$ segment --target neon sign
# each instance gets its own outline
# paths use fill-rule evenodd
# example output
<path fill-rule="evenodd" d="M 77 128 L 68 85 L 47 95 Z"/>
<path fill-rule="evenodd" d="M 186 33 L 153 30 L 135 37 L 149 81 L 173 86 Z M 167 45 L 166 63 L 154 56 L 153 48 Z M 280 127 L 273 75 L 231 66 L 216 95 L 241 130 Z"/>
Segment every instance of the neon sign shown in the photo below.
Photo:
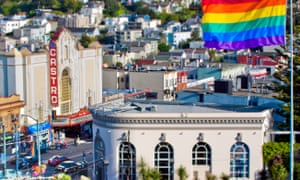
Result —
<path fill-rule="evenodd" d="M 49 47 L 50 67 L 50 102 L 53 107 L 57 107 L 58 105 L 58 90 L 57 69 L 57 52 L 56 45 L 55 41 L 51 40 L 50 43 Z"/>

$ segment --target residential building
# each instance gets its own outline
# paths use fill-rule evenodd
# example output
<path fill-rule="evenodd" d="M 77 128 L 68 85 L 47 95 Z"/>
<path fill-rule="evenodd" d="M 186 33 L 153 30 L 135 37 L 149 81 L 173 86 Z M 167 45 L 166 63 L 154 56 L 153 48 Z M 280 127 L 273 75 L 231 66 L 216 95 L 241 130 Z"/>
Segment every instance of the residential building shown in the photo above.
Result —
<path fill-rule="evenodd" d="M 142 30 L 140 29 L 126 29 L 120 30 L 122 29 L 118 30 L 117 29 L 115 36 L 115 43 L 117 51 L 119 48 L 120 50 L 121 45 L 126 42 L 135 41 L 142 37 Z"/>
<path fill-rule="evenodd" d="M 113 50 L 107 50 L 105 51 L 104 52 L 103 59 L 103 63 L 104 67 L 116 67 L 116 66 L 119 62 L 122 66 L 126 66 L 124 65 L 128 64 L 132 63 L 132 59 L 134 59 L 134 57 L 133 53 L 122 52 Z"/>
<path fill-rule="evenodd" d="M 29 20 L 25 18 L 27 17 L 21 16 L 13 15 L 15 16 L 1 18 L 0 21 L 0 34 L 5 34 L 13 32 L 14 29 L 18 29 L 26 25 L 29 21 Z"/>
<path fill-rule="evenodd" d="M 205 48 L 188 48 L 190 49 L 185 49 L 186 54 L 187 58 L 191 61 L 195 60 L 199 60 L 199 63 L 208 62 L 209 58 L 209 54 L 207 49 Z"/>
<path fill-rule="evenodd" d="M 184 32 L 178 32 L 168 33 L 166 34 L 167 44 L 171 46 L 179 47 L 180 43 L 183 42 L 184 42 L 191 38 L 191 31 L 188 31 Z"/>
<path fill-rule="evenodd" d="M 129 89 L 129 72 L 121 69 L 104 68 L 103 71 L 103 89 L 113 89 L 122 90 Z"/>
<path fill-rule="evenodd" d="M 72 15 L 67 15 L 67 16 L 63 18 L 62 23 L 63 21 L 63 25 L 62 26 L 69 28 L 85 28 L 90 27 L 89 17 L 81 14 L 70 14 Z"/>
<path fill-rule="evenodd" d="M 127 49 L 128 52 L 144 53 L 144 57 L 146 57 L 152 53 L 156 52 L 157 50 L 158 49 L 153 50 L 151 44 L 147 42 L 139 40 L 135 41 L 125 42 L 121 47 L 122 51 L 123 50 Z"/>
<path fill-rule="evenodd" d="M 16 46 L 16 42 L 17 42 L 16 40 L 8 37 L 0 37 L 0 52 L 7 52 L 11 50 Z"/>
<path fill-rule="evenodd" d="M 159 2 L 156 9 L 155 10 L 160 13 L 171 13 L 171 2 L 163 1 L 161 2 Z"/>
<path fill-rule="evenodd" d="M 191 103 L 144 101 L 136 99 L 126 99 L 126 101 L 121 100 L 103 104 L 98 104 L 89 108 L 93 116 L 94 166 L 94 179 L 109 179 L 113 180 L 122 179 L 128 179 L 135 180 L 139 179 L 139 170 L 138 166 L 142 161 L 149 167 L 158 169 L 162 179 L 172 179 L 179 180 L 176 170 L 181 166 L 185 167 L 188 175 L 188 180 L 197 179 L 206 179 L 206 171 L 218 177 L 223 173 L 230 176 L 230 178 L 235 179 L 243 178 L 249 180 L 258 179 L 260 173 L 264 167 L 262 151 L 263 144 L 271 140 L 268 131 L 272 129 L 273 117 L 272 110 L 260 107 L 237 106 L 231 105 L 218 106 L 195 103 Z"/>
<path fill-rule="evenodd" d="M 81 8 L 80 13 L 89 18 L 89 25 L 92 26 L 96 26 L 100 24 L 102 22 L 103 18 L 103 11 L 105 6 L 104 1 L 89 1 L 86 5 Z"/>
<path fill-rule="evenodd" d="M 75 38 L 79 40 L 79 38 L 80 40 L 83 34 L 87 35 L 91 37 L 95 37 L 99 35 L 100 35 L 99 29 L 94 27 L 87 28 L 79 27 L 75 28 L 69 27 L 68 29 L 70 30 Z"/>
<path fill-rule="evenodd" d="M 48 44 L 48 43 L 50 39 L 51 25 L 47 20 L 47 19 L 39 17 L 40 18 L 36 18 L 32 19 L 31 23 L 27 25 L 22 28 L 13 30 L 13 34 L 14 38 L 18 39 L 20 45 L 21 44 L 26 44 L 30 42 L 38 42 L 46 44 Z"/>
<path fill-rule="evenodd" d="M 177 71 L 173 70 L 165 70 L 163 71 L 130 71 L 129 74 L 129 89 L 138 89 L 140 90 L 149 89 L 156 93 L 157 95 L 157 99 L 162 100 L 170 101 L 175 99 L 175 95 L 174 91 L 176 90 L 177 80 Z"/>

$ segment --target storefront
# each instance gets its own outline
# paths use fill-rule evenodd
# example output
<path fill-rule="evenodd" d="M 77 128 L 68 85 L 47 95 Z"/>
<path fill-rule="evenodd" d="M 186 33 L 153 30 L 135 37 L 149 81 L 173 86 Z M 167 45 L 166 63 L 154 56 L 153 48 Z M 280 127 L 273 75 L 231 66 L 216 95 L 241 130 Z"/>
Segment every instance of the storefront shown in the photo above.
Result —
<path fill-rule="evenodd" d="M 56 116 L 56 120 L 52 121 L 52 126 L 55 132 L 58 133 L 63 132 L 67 137 L 71 137 L 76 138 L 74 137 L 88 138 L 92 137 L 92 117 L 88 109 L 81 109 L 80 111 L 69 116 Z"/>
<path fill-rule="evenodd" d="M 53 141 L 53 135 L 51 129 L 51 124 L 48 122 L 41 122 L 43 123 L 39 123 L 39 129 L 38 129 L 40 145 L 41 151 L 47 151 L 51 141 L 52 143 Z M 32 144 L 33 140 L 34 142 L 34 137 L 37 133 L 37 124 L 33 124 L 35 125 L 28 126 L 28 134 L 27 143 Z"/>

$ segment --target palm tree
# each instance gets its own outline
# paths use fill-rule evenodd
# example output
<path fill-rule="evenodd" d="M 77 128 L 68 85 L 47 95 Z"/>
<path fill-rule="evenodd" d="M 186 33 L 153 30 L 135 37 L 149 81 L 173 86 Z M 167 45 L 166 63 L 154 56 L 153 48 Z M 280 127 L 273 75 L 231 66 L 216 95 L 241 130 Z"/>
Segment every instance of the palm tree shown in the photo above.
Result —
<path fill-rule="evenodd" d="M 142 180 L 160 180 L 161 176 L 159 170 L 155 168 L 149 168 L 148 166 L 144 161 L 142 157 L 140 161 L 138 164 L 139 172 L 140 176 L 142 176 Z"/>
<path fill-rule="evenodd" d="M 177 170 L 177 175 L 178 175 L 180 180 L 186 180 L 188 177 L 188 173 L 187 175 L 186 168 L 184 166 L 180 165 L 180 166 Z"/>
<path fill-rule="evenodd" d="M 153 169 L 148 169 L 148 174 L 150 178 L 148 179 L 151 180 L 160 180 L 161 178 L 159 170 L 155 168 L 151 168 Z"/>
<path fill-rule="evenodd" d="M 224 173 L 222 173 L 221 178 L 223 180 L 229 180 L 230 178 L 230 176 Z"/>
<path fill-rule="evenodd" d="M 147 172 L 147 165 L 144 161 L 142 157 L 138 165 L 139 169 L 139 173 L 142 177 L 142 180 L 146 180 Z"/>

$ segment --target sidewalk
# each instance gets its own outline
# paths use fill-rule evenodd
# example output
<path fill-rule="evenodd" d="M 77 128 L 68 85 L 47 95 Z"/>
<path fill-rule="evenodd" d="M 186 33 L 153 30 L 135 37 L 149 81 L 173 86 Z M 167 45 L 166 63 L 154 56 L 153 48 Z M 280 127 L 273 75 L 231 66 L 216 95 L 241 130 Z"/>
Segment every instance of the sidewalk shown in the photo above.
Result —
<path fill-rule="evenodd" d="M 74 138 L 71 138 L 65 137 L 65 142 L 66 140 L 67 145 L 74 145 Z M 83 144 L 87 142 L 92 142 L 92 139 L 80 139 L 80 144 Z"/>

